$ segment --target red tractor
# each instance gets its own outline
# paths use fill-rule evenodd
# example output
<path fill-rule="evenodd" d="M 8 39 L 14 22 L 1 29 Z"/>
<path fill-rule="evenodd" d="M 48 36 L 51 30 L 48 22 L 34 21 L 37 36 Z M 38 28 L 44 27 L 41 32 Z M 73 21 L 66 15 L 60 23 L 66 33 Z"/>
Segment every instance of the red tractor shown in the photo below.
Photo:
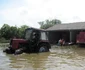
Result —
<path fill-rule="evenodd" d="M 43 52 L 48 52 L 51 47 L 48 40 L 47 36 L 48 32 L 44 30 L 37 29 L 33 28 L 29 28 L 25 30 L 25 34 L 24 37 L 25 35 L 24 39 L 12 39 L 10 42 L 10 47 L 7 48 L 3 51 L 9 54 L 20 54 L 24 52 L 26 53 L 30 53 Z"/>

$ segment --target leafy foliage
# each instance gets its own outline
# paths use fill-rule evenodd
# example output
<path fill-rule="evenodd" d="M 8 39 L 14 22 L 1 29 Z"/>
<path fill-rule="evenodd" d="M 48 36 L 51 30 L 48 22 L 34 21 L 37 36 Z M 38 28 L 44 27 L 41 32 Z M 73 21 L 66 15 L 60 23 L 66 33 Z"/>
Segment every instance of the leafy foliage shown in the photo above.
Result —
<path fill-rule="evenodd" d="M 9 36 L 10 26 L 8 24 L 4 24 L 1 28 L 0 33 L 1 37 L 3 37 L 7 39 L 9 38 Z"/>
<path fill-rule="evenodd" d="M 0 42 L 2 38 L 4 42 L 5 39 L 8 40 L 13 37 L 22 38 L 23 38 L 25 29 L 29 27 L 25 25 L 22 25 L 22 26 L 18 28 L 17 26 L 10 26 L 7 24 L 5 24 L 1 27 L 0 32 Z"/>
<path fill-rule="evenodd" d="M 61 21 L 57 19 L 52 19 L 54 20 L 47 20 L 39 22 L 38 22 L 40 25 L 41 30 L 42 29 L 46 29 L 56 24 L 61 24 Z"/>
<path fill-rule="evenodd" d="M 26 28 L 27 30 L 28 26 L 24 25 L 19 28 L 18 29 L 18 37 L 23 38 L 24 36 L 24 32 Z"/>

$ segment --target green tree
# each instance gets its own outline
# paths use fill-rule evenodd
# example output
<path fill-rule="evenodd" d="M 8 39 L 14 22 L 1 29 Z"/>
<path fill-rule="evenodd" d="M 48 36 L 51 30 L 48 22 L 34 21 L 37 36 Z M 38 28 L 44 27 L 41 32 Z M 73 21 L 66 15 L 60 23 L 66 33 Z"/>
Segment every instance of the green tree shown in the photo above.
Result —
<path fill-rule="evenodd" d="M 19 38 L 23 38 L 24 36 L 25 29 L 29 28 L 28 27 L 27 25 L 23 25 L 19 28 L 16 26 L 10 26 L 7 24 L 5 24 L 1 27 L 0 32 L 0 42 L 8 42 L 10 38 L 15 37 Z"/>
<path fill-rule="evenodd" d="M 23 25 L 19 28 L 18 28 L 15 26 L 10 26 L 7 24 L 5 24 L 1 27 L 0 32 L 0 38 L 10 39 L 11 38 L 15 36 L 15 37 L 19 37 L 20 38 L 24 37 L 25 28 L 26 29 L 29 27 L 27 25 Z"/>
<path fill-rule="evenodd" d="M 9 39 L 9 37 L 10 31 L 9 33 L 10 29 L 10 26 L 8 24 L 4 24 L 1 28 L 0 33 L 1 37 L 4 37 L 5 39 Z"/>
<path fill-rule="evenodd" d="M 23 25 L 19 28 L 18 29 L 18 37 L 23 38 L 24 37 L 25 29 L 29 28 L 28 27 L 27 25 Z"/>
<path fill-rule="evenodd" d="M 15 26 L 11 26 L 9 32 L 10 36 L 9 37 L 11 38 L 15 36 L 16 37 L 18 37 L 18 28 Z"/>
<path fill-rule="evenodd" d="M 38 22 L 40 26 L 41 29 L 46 29 L 56 24 L 61 24 L 61 21 L 57 19 L 52 19 L 54 20 L 47 20 L 39 22 Z"/>
<path fill-rule="evenodd" d="M 57 24 L 61 24 L 61 21 L 57 19 L 54 19 L 50 21 L 53 25 Z"/>

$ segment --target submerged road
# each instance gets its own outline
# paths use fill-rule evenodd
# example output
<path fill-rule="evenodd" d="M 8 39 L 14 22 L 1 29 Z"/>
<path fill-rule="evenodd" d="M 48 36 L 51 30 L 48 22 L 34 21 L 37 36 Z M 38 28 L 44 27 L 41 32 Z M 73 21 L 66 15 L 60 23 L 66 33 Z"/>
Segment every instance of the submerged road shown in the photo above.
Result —
<path fill-rule="evenodd" d="M 3 49 L 6 47 L 1 46 L 0 49 L 0 70 L 85 70 L 85 48 L 80 48 L 76 46 L 65 46 L 67 47 L 63 46 L 61 47 L 53 46 L 53 47 L 50 51 L 50 52 L 41 53 L 35 54 L 37 53 L 33 54 L 26 54 L 24 53 L 20 55 L 14 55 L 3 53 Z"/>

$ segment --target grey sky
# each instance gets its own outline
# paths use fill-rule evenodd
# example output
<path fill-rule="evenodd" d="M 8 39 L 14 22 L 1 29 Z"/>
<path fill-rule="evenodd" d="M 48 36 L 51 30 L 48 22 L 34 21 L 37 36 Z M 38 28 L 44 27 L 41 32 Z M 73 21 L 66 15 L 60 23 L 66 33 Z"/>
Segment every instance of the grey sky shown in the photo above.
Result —
<path fill-rule="evenodd" d="M 76 22 L 85 21 L 85 8 L 84 10 L 85 4 L 84 5 L 85 1 L 83 0 L 0 0 L 1 1 L 0 4 L 1 2 L 0 7 L 0 26 L 1 26 L 5 23 L 10 24 L 8 25 L 13 25 L 20 26 L 25 24 L 26 25 L 33 27 L 39 28 L 39 24 L 37 22 L 46 20 L 47 19 L 58 19 L 62 21 L 63 23 Z"/>

